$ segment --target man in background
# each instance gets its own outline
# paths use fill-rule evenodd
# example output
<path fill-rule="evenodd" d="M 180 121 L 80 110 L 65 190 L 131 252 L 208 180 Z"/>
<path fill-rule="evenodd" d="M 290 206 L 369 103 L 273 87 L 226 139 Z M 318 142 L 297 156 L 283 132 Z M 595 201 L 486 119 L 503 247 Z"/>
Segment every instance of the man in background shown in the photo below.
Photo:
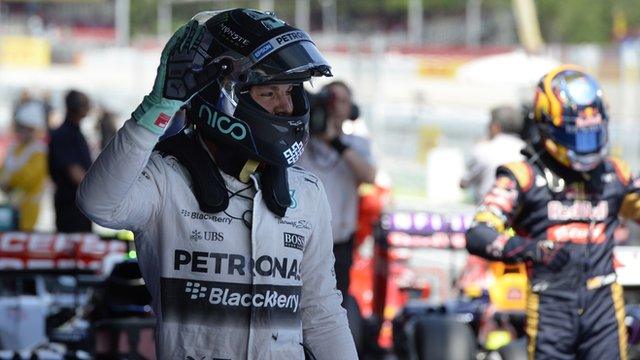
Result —
<path fill-rule="evenodd" d="M 524 159 L 520 152 L 525 145 L 519 135 L 522 125 L 521 113 L 516 108 L 509 106 L 500 106 L 491 109 L 491 117 L 488 130 L 489 134 L 488 140 L 483 141 L 475 145 L 465 173 L 460 182 L 460 187 L 464 189 L 471 187 L 473 189 L 474 201 L 477 204 L 492 186 L 495 179 L 495 172 L 498 167 L 503 164 Z"/>
<path fill-rule="evenodd" d="M 113 111 L 103 106 L 102 105 L 99 112 L 98 121 L 96 122 L 95 129 L 98 133 L 100 137 L 100 149 L 104 149 L 107 145 L 110 140 L 114 137 L 118 129 L 116 123 L 115 115 Z"/>
<path fill-rule="evenodd" d="M 633 176 L 628 165 L 620 159 L 610 156 L 609 116 L 603 92 L 597 80 L 581 68 L 571 65 L 563 65 L 552 70 L 539 81 L 534 97 L 532 117 L 540 136 L 529 144 L 524 152 L 526 159 L 500 166 L 496 172 L 494 185 L 484 198 L 466 235 L 466 246 L 469 253 L 489 260 L 526 264 L 529 281 L 526 316 L 527 350 L 529 359 L 627 359 L 627 337 L 622 286 L 616 281 L 614 250 L 614 234 L 621 217 L 640 222 L 640 179 Z"/>
<path fill-rule="evenodd" d="M 361 183 L 374 183 L 376 172 L 369 139 L 360 136 L 343 134 L 342 124 L 348 119 L 353 120 L 357 118 L 357 108 L 352 101 L 352 93 L 350 87 L 342 81 L 334 81 L 325 86 L 314 98 L 310 126 L 312 135 L 306 150 L 297 164 L 310 171 L 320 178 L 325 187 L 331 210 L 337 287 L 346 297 L 349 286 L 349 272 L 351 267 L 354 238 L 357 227 L 358 188 Z"/>
<path fill-rule="evenodd" d="M 80 124 L 87 115 L 91 107 L 88 95 L 76 90 L 70 90 L 65 96 L 66 113 L 63 125 L 50 133 L 49 156 L 49 166 L 52 179 L 56 187 L 54 198 L 54 204 L 56 216 L 56 225 L 57 231 L 66 233 L 77 232 L 91 232 L 92 228 L 91 221 L 82 214 L 76 205 L 76 193 L 78 186 L 84 177 L 92 162 L 86 139 L 80 130 Z"/>

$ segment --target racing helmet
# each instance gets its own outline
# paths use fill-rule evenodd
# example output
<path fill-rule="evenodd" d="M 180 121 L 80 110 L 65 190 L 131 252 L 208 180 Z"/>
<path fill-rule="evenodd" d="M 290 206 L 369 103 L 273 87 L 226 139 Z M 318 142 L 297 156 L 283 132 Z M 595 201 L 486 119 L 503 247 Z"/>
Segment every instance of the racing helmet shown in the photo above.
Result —
<path fill-rule="evenodd" d="M 579 172 L 583 172 L 591 170 L 598 166 L 607 155 L 609 150 L 608 141 L 608 115 L 601 88 L 597 80 L 579 67 L 571 65 L 563 65 L 554 69 L 542 77 L 537 86 L 534 101 L 533 118 L 539 130 L 542 144 L 547 152 L 563 165 Z"/>
<path fill-rule="evenodd" d="M 309 137 L 309 101 L 303 88 L 303 83 L 316 76 L 331 76 L 330 66 L 305 32 L 287 24 L 272 13 L 248 9 L 234 9 L 215 12 L 201 12 L 193 18 L 205 26 L 213 38 L 210 54 L 212 63 L 219 67 L 218 78 L 193 97 L 187 107 L 187 118 L 204 137 L 219 145 L 229 147 L 246 157 L 279 166 L 291 166 L 298 160 Z M 289 115 L 271 114 L 251 98 L 249 91 L 253 85 L 288 84 L 294 85 L 291 91 L 293 113 Z"/>

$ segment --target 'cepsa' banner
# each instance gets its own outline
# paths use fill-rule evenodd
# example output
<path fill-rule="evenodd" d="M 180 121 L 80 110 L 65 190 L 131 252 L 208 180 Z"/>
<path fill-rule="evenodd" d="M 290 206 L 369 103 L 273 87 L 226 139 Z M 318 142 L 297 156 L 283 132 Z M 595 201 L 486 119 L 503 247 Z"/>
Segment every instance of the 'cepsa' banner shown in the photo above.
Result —
<path fill-rule="evenodd" d="M 104 241 L 94 234 L 52 234 L 17 232 L 0 233 L 0 270 L 21 269 L 87 269 L 100 271 L 105 260 L 114 256 L 122 258 L 127 250 L 125 243 L 118 241 Z"/>

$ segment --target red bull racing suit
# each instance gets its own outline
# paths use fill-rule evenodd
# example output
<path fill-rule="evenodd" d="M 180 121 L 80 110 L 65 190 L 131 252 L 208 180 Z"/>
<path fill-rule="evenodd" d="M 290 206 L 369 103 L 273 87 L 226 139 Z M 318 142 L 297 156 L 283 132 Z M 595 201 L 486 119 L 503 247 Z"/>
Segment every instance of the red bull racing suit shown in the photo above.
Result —
<path fill-rule="evenodd" d="M 550 157 L 543 155 L 540 159 L 511 163 L 499 168 L 494 186 L 485 196 L 467 236 L 467 248 L 470 253 L 494 260 L 517 261 L 502 251 L 511 238 L 502 231 L 511 226 L 526 243 L 549 241 L 568 253 L 566 261 L 560 269 L 553 269 L 543 261 L 528 261 L 530 286 L 527 302 L 527 319 L 526 332 L 529 338 L 528 349 L 529 359 L 626 359 L 626 331 L 624 323 L 624 306 L 621 287 L 616 281 L 613 262 L 614 232 L 619 223 L 619 214 L 634 219 L 640 218 L 639 180 L 633 179 L 626 164 L 620 160 L 610 157 L 595 170 L 583 175 L 570 171 L 556 163 Z"/>
<path fill-rule="evenodd" d="M 78 201 L 81 208 L 95 222 L 111 228 L 133 229 L 142 273 L 153 300 L 153 308 L 158 320 L 156 332 L 157 353 L 163 359 L 304 359 L 303 343 L 320 359 L 349 359 L 357 357 L 339 292 L 335 288 L 335 278 L 332 274 L 332 245 L 329 209 L 322 185 L 314 176 L 298 168 L 289 168 L 289 180 L 292 204 L 283 218 L 269 212 L 264 202 L 257 177 L 249 185 L 223 173 L 229 195 L 229 207 L 221 213 L 202 213 L 192 190 L 190 175 L 175 158 L 152 151 L 158 137 L 129 120 L 94 164 L 80 187 Z"/>

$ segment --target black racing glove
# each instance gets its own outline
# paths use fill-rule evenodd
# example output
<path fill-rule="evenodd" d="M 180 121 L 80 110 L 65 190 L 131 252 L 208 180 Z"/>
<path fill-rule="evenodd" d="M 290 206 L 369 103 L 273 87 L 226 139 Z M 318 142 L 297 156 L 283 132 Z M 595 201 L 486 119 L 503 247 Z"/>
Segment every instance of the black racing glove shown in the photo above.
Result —
<path fill-rule="evenodd" d="M 203 25 L 199 25 L 197 21 L 193 20 L 177 30 L 164 47 L 152 91 L 146 96 L 132 115 L 139 125 L 158 135 L 162 135 L 169 120 L 181 106 L 195 94 L 216 78 L 218 69 L 214 66 L 206 66 L 211 57 L 206 53 L 212 45 L 213 38 Z"/>
<path fill-rule="evenodd" d="M 559 244 L 549 240 L 542 240 L 538 241 L 528 240 L 518 236 L 514 236 L 507 241 L 502 251 L 503 257 L 506 261 L 530 261 L 544 265 L 554 272 L 560 271 L 570 259 L 570 254 L 563 244 Z"/>
<path fill-rule="evenodd" d="M 168 99 L 186 101 L 213 80 L 218 73 L 219 69 L 217 66 L 207 66 L 212 57 L 209 54 L 212 46 L 213 36 L 206 29 L 204 25 L 200 25 L 197 21 L 191 20 L 186 26 L 181 42 L 170 51 L 166 64 L 166 77 L 163 90 L 163 96 Z"/>

